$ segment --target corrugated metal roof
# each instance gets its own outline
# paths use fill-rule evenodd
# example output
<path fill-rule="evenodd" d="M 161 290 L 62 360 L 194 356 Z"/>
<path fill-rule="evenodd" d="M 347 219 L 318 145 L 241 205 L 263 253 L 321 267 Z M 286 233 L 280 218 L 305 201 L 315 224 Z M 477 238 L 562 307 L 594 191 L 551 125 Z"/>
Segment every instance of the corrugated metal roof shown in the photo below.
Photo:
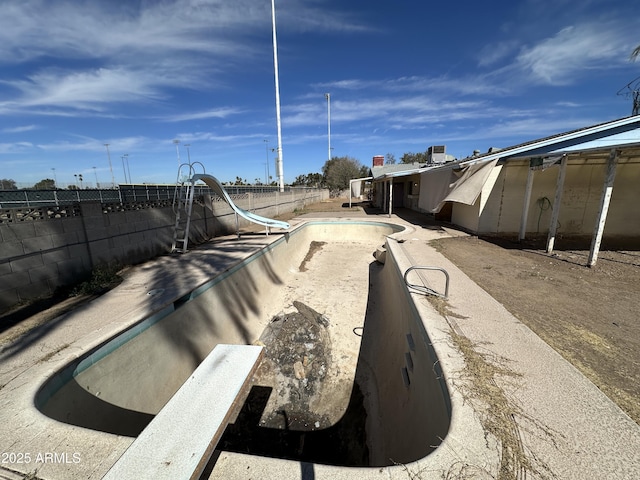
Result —
<path fill-rule="evenodd" d="M 632 148 L 640 145 L 640 115 L 635 115 L 595 125 L 553 135 L 539 139 L 529 141 L 513 146 L 489 152 L 455 162 L 438 165 L 398 164 L 375 167 L 371 169 L 374 180 L 411 175 L 431 170 L 462 168 L 482 162 L 489 162 L 496 159 L 504 160 L 549 155 L 549 154 L 603 151 L 618 147 L 627 147 Z"/>
<path fill-rule="evenodd" d="M 610 148 L 620 145 L 620 146 L 637 144 L 640 140 L 638 136 L 624 139 L 621 135 L 635 129 L 640 129 L 640 115 L 635 115 L 612 121 L 557 134 L 547 137 L 522 143 L 496 152 L 482 154 L 468 159 L 461 160 L 458 164 L 462 166 L 496 159 L 518 158 L 570 151 L 576 151 L 589 148 L 589 146 L 596 147 L 598 141 L 603 142 L 605 138 L 615 139 L 615 143 L 600 146 L 606 148 Z"/>

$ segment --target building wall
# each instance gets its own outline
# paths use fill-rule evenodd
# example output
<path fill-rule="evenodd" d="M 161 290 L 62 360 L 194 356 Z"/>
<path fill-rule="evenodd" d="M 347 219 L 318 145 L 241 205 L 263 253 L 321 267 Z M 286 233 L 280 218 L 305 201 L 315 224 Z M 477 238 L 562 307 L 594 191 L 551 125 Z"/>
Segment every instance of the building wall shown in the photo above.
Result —
<path fill-rule="evenodd" d="M 87 202 L 65 207 L 43 207 L 0 210 L 0 313 L 19 303 L 51 295 L 58 287 L 76 283 L 88 277 L 94 268 L 110 264 L 123 265 L 140 263 L 171 250 L 175 217 L 170 200 L 118 204 L 103 204 L 96 202 Z M 231 208 L 217 196 L 197 198 L 193 205 L 190 233 L 190 244 L 200 243 L 212 237 L 235 232 L 236 218 Z M 270 218 L 329 198 L 328 190 L 296 190 L 291 192 L 253 193 L 242 194 L 234 200 L 240 207 Z M 240 218 L 240 228 L 250 223 Z"/>
<path fill-rule="evenodd" d="M 528 168 L 528 161 L 512 161 L 500 167 L 496 167 L 474 207 L 478 217 L 476 230 L 472 224 L 473 208 L 455 203 L 452 222 L 476 232 L 484 234 L 517 235 L 520 228 Z M 559 218 L 558 236 L 590 236 L 594 232 L 606 171 L 606 160 L 595 162 L 577 159 L 568 161 Z M 618 165 L 604 234 L 604 238 L 640 236 L 640 216 L 635 206 L 640 204 L 640 161 L 621 158 Z M 526 235 L 546 235 L 549 229 L 559 168 L 555 166 L 544 170 L 535 171 L 526 227 Z"/>
<path fill-rule="evenodd" d="M 478 231 L 479 215 L 479 200 L 472 206 L 454 202 L 451 217 L 451 223 L 458 226 L 467 231 L 476 232 Z"/>

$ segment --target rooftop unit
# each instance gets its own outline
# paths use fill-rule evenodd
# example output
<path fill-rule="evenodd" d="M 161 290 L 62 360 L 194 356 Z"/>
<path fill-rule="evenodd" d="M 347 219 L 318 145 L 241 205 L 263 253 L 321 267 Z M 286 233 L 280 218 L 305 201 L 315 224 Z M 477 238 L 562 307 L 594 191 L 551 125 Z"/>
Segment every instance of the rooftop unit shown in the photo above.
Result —
<path fill-rule="evenodd" d="M 430 146 L 427 151 L 428 160 L 428 164 L 441 164 L 447 162 L 446 150 L 446 146 L 442 145 L 437 146 Z"/>

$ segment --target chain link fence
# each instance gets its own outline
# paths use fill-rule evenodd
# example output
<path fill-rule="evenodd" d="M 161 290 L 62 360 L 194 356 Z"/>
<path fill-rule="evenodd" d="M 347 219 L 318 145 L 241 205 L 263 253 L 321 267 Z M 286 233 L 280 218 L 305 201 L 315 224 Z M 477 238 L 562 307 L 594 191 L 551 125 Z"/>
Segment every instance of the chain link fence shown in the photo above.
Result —
<path fill-rule="evenodd" d="M 13 208 L 23 208 L 73 205 L 82 202 L 117 203 L 121 204 L 144 201 L 150 201 L 173 200 L 178 186 L 174 185 L 121 185 L 116 189 L 73 189 L 37 190 L 33 189 L 15 190 L 0 190 L 0 208 L 6 209 Z M 255 185 L 229 185 L 224 188 L 231 195 L 241 195 L 249 193 L 273 193 L 279 190 L 277 186 Z M 215 195 L 206 185 L 196 185 L 194 195 L 201 195 L 208 194 Z M 300 189 L 309 189 L 306 187 L 285 187 L 285 191 Z"/>

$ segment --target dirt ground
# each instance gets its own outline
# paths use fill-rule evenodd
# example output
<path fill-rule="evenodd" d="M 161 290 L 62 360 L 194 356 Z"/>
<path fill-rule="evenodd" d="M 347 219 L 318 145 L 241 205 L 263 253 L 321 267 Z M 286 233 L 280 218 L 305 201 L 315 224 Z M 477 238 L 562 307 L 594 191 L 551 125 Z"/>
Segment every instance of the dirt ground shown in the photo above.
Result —
<path fill-rule="evenodd" d="M 432 243 L 436 248 L 586 376 L 638 423 L 640 423 L 640 326 L 638 314 L 640 307 L 640 251 L 600 251 L 596 267 L 586 267 L 589 250 L 557 250 L 551 254 L 546 253 L 543 245 L 467 237 L 445 238 Z"/>

